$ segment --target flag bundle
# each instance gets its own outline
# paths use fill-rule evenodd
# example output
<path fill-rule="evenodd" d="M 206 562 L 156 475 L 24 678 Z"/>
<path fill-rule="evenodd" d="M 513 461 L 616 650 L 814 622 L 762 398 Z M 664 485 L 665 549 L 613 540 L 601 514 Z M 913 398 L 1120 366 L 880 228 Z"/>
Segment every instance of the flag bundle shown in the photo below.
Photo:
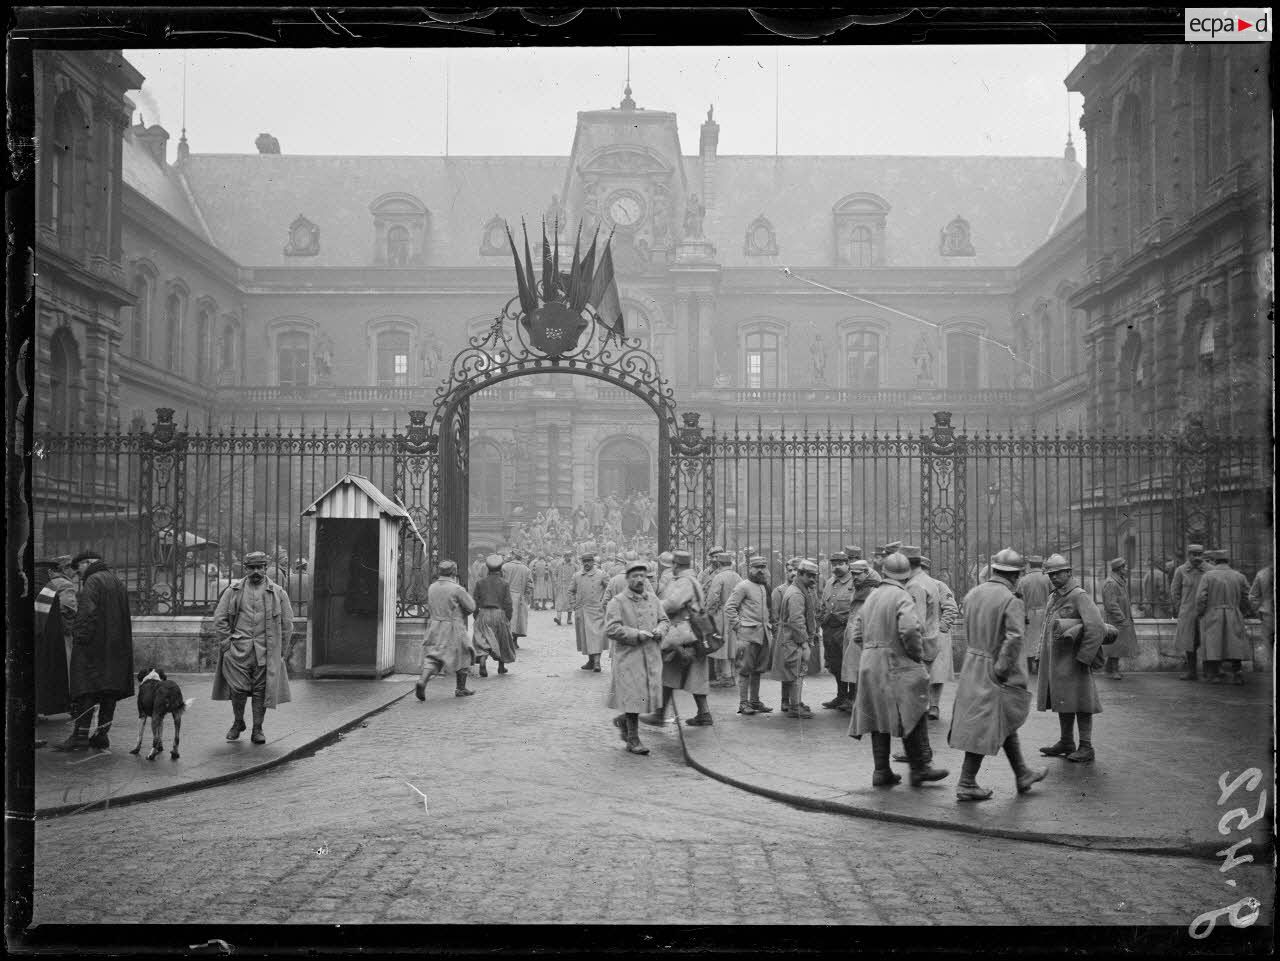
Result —
<path fill-rule="evenodd" d="M 560 270 L 558 245 L 553 249 L 543 223 L 543 255 L 540 299 L 526 227 L 522 224 L 524 235 L 524 260 L 522 264 L 509 227 L 507 233 L 516 273 L 519 298 L 526 324 L 543 303 L 561 303 L 577 316 L 584 307 L 590 307 L 611 335 L 625 336 L 622 312 L 614 272 L 611 250 L 611 233 L 597 259 L 598 229 L 585 255 L 580 254 L 581 225 L 575 240 L 572 262 L 567 273 Z M 559 227 L 557 223 L 554 228 L 558 237 Z"/>

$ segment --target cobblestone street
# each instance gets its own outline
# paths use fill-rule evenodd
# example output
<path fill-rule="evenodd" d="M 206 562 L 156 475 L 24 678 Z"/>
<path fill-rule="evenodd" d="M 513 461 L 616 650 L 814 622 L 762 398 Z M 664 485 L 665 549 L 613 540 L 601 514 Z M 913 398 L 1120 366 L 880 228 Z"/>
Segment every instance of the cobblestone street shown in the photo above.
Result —
<path fill-rule="evenodd" d="M 425 704 L 406 697 L 326 749 L 246 780 L 160 800 L 36 823 L 34 922 L 297 923 L 508 923 L 1164 925 L 1186 928 L 1199 914 L 1251 895 L 1263 901 L 1259 924 L 1271 924 L 1273 879 L 1268 864 L 1235 867 L 1228 887 L 1216 861 L 1083 851 L 802 811 L 707 779 L 684 764 L 675 728 L 641 731 L 653 754 L 640 758 L 624 752 L 602 701 L 610 675 L 579 671 L 570 631 L 537 612 L 510 675 L 471 679 L 477 696 L 454 699 L 449 681 L 433 680 Z M 156 851 L 180 878 L 164 898 L 155 896 Z M 721 711 L 716 724 L 742 723 Z"/>

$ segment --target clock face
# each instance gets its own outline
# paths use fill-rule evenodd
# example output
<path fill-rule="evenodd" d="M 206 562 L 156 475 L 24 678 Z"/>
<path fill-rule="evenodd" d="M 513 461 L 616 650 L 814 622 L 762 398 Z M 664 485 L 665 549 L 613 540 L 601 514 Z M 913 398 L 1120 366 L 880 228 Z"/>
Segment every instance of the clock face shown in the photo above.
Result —
<path fill-rule="evenodd" d="M 629 193 L 621 193 L 611 198 L 607 207 L 608 215 L 614 224 L 623 227 L 635 226 L 640 221 L 643 214 L 643 207 L 639 197 Z"/>
<path fill-rule="evenodd" d="M 767 249 L 769 245 L 770 237 L 769 229 L 763 225 L 758 225 L 753 232 L 753 242 L 756 248 L 762 250 Z"/>
<path fill-rule="evenodd" d="M 299 225 L 294 229 L 292 237 L 294 245 L 300 247 L 305 247 L 309 245 L 311 237 L 310 228 L 304 225 Z"/>

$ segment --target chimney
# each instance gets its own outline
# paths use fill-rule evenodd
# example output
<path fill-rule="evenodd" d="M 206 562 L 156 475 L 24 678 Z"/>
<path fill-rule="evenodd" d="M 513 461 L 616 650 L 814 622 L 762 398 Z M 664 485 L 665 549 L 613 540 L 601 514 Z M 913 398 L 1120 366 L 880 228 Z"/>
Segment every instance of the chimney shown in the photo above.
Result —
<path fill-rule="evenodd" d="M 259 153 L 264 155 L 269 154 L 280 154 L 280 145 L 278 139 L 266 132 L 259 134 L 255 141 L 255 145 Z"/>
<path fill-rule="evenodd" d="M 141 123 L 131 128 L 135 140 L 142 144 L 157 164 L 163 167 L 166 163 L 167 152 L 168 132 L 161 126 L 157 124 L 147 127 Z"/>
<path fill-rule="evenodd" d="M 1064 152 L 1064 159 L 1069 162 L 1074 163 L 1078 160 L 1070 132 L 1068 136 Z"/>
<path fill-rule="evenodd" d="M 713 105 L 708 110 L 706 121 L 702 124 L 700 134 L 700 161 L 702 176 L 702 203 L 710 211 L 715 205 L 715 162 L 720 125 L 713 120 Z"/>

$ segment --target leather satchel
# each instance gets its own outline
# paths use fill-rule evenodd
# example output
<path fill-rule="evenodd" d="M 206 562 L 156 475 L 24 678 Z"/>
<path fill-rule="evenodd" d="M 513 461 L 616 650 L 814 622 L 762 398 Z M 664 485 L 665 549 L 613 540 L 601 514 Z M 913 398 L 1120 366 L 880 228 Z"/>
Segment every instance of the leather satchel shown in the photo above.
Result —
<path fill-rule="evenodd" d="M 691 601 L 687 606 L 690 624 L 696 639 L 694 649 L 695 657 L 704 658 L 717 651 L 724 645 L 724 639 L 719 633 L 715 619 L 701 607 L 696 605 Z"/>
<path fill-rule="evenodd" d="M 1070 641 L 1074 652 L 1078 648 L 1083 632 L 1083 622 L 1076 618 L 1056 618 L 1053 627 L 1054 636 L 1064 642 Z M 1114 643 L 1118 635 L 1118 629 L 1113 625 L 1104 623 L 1104 645 Z M 1105 665 L 1105 658 L 1100 647 L 1089 667 L 1093 670 L 1101 670 Z"/>

